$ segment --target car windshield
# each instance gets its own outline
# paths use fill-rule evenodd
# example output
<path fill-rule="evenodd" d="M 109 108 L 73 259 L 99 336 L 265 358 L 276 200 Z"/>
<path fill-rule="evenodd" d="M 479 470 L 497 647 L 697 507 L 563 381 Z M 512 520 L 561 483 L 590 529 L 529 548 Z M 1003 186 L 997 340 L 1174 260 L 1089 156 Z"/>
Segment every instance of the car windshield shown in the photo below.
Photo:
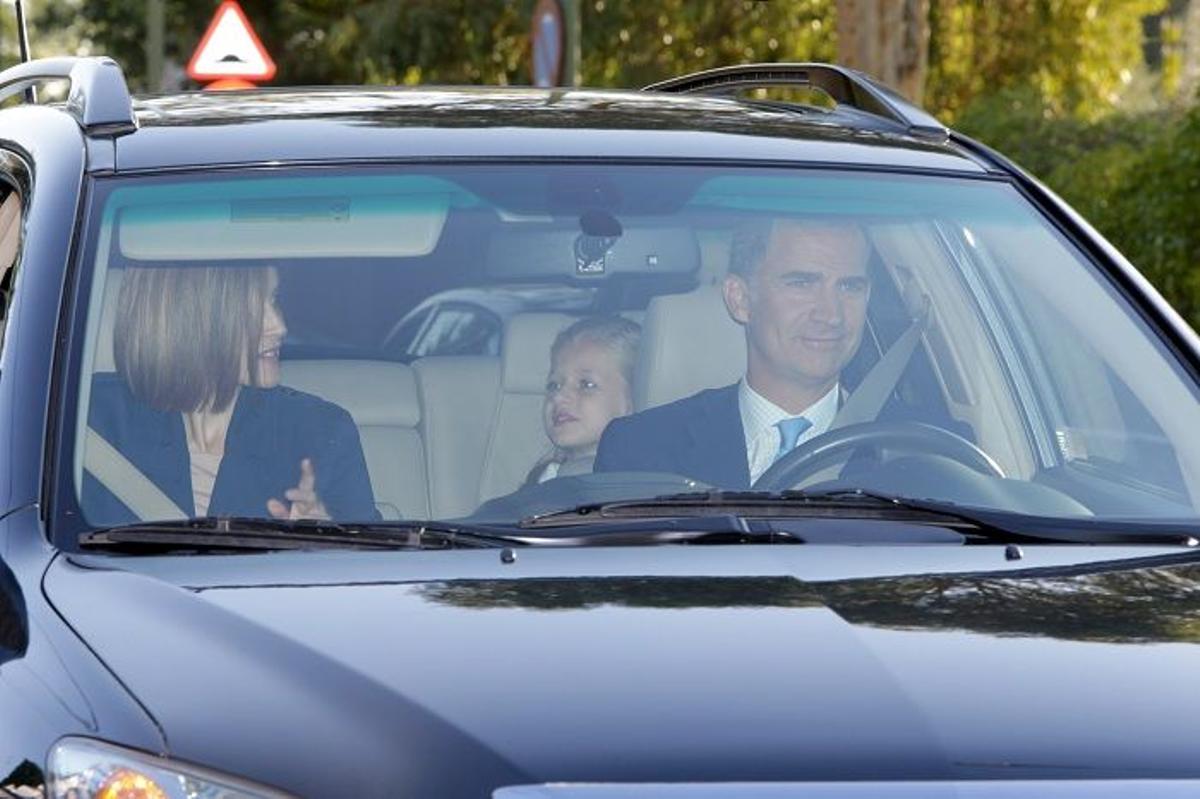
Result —
<path fill-rule="evenodd" d="M 992 177 L 645 163 L 332 167 L 97 179 L 82 256 L 68 423 L 63 426 L 69 502 L 89 529 L 164 519 L 219 516 L 358 521 L 471 519 L 503 524 L 584 504 L 718 489 L 767 492 L 853 489 L 1050 518 L 1195 522 L 1200 504 L 1200 411 L 1195 384 L 1121 291 L 1010 182 Z"/>

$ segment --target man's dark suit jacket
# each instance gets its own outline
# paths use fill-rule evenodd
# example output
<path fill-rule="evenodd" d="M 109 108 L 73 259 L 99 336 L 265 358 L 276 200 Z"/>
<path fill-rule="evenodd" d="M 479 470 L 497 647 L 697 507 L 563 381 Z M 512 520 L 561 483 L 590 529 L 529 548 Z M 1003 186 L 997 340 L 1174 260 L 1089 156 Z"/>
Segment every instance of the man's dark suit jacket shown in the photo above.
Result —
<path fill-rule="evenodd" d="M 750 488 L 746 448 L 739 402 L 738 385 L 705 390 L 683 399 L 612 420 L 600 440 L 594 471 L 630 471 L 665 472 L 692 478 L 721 489 L 742 490 Z M 897 422 L 914 421 L 941 427 L 974 442 L 974 434 L 969 425 L 923 408 L 911 408 L 894 397 L 880 412 L 879 419 Z M 870 459 L 858 464 L 853 457 L 845 469 L 851 472 L 870 467 Z M 844 389 L 838 403 L 845 403 L 847 399 Z"/>
<path fill-rule="evenodd" d="M 274 498 L 287 502 L 283 492 L 298 485 L 301 459 L 312 458 L 318 494 L 333 519 L 366 520 L 378 517 L 357 429 L 346 410 L 313 396 L 284 387 L 264 388 L 243 387 L 239 393 L 227 435 L 225 452 L 213 488 L 208 514 L 268 517 L 267 500 Z M 188 514 L 194 514 L 189 455 L 182 413 L 152 410 L 134 398 L 122 379 L 114 374 L 101 374 L 94 379 L 88 423 Z M 81 509 L 92 524 L 118 524 L 136 521 L 134 514 L 91 475 L 85 471 Z"/>
<path fill-rule="evenodd" d="M 738 383 L 722 388 L 705 390 L 689 397 L 628 416 L 615 419 L 609 424 L 600 441 L 594 471 L 630 471 L 663 472 L 686 476 L 723 489 L 748 489 L 750 483 L 745 441 L 739 406 Z"/>

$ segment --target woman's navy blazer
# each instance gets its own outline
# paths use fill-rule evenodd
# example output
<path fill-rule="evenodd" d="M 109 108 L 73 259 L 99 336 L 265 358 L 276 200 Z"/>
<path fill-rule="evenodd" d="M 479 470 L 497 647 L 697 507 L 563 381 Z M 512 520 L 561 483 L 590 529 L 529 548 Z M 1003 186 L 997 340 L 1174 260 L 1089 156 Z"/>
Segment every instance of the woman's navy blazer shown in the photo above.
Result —
<path fill-rule="evenodd" d="M 284 492 L 298 485 L 303 458 L 312 459 L 318 494 L 332 518 L 342 520 L 369 520 L 378 518 L 357 428 L 348 413 L 337 405 L 293 389 L 279 386 L 270 388 L 242 387 L 238 394 L 207 513 L 211 516 L 269 517 L 267 502 L 273 498 L 286 502 Z M 190 464 L 182 413 L 152 409 L 135 399 L 123 380 L 113 372 L 94 377 L 88 418 L 90 427 L 117 449 L 184 511 L 194 515 Z M 137 517 L 92 475 L 85 472 L 81 505 L 90 524 L 113 525 L 137 521 Z"/>

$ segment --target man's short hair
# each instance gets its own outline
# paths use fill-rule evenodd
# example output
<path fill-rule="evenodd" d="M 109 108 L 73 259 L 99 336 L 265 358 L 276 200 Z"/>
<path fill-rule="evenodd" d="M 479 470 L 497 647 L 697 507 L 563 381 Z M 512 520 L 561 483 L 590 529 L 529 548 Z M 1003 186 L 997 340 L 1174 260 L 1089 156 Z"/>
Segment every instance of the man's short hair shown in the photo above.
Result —
<path fill-rule="evenodd" d="M 734 230 L 730 251 L 729 274 L 749 280 L 765 258 L 775 226 L 780 223 L 787 223 L 813 228 L 835 229 L 839 228 L 856 232 L 867 243 L 865 232 L 857 222 L 834 217 L 821 218 L 803 217 L 777 217 L 760 215 L 742 223 Z"/>
<path fill-rule="evenodd" d="M 222 411 L 232 402 L 247 368 L 251 384 L 257 383 L 256 364 L 262 331 L 264 303 L 270 284 L 269 268 L 165 267 L 131 267 L 124 270 L 113 329 L 115 366 L 135 397 L 152 408 L 165 411 L 191 412 L 208 409 Z"/>

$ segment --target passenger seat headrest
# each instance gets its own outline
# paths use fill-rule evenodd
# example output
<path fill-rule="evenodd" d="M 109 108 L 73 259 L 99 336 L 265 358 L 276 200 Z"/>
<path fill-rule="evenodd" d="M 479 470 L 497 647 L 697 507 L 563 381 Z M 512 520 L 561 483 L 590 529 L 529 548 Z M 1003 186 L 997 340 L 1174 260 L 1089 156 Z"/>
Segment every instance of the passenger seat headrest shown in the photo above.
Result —
<path fill-rule="evenodd" d="M 549 371 L 551 347 L 557 335 L 574 321 L 574 317 L 565 314 L 545 312 L 517 314 L 510 319 L 506 330 L 502 353 L 503 368 L 502 385 L 504 391 L 522 393 L 543 393 Z"/>
<path fill-rule="evenodd" d="M 420 422 L 420 405 L 415 377 L 411 367 L 403 364 L 377 361 L 342 360 L 286 360 L 281 363 L 283 385 L 312 394 L 334 403 L 347 410 L 359 427 L 382 426 L 416 428 Z"/>
<path fill-rule="evenodd" d="M 746 366 L 746 345 L 743 329 L 729 315 L 719 286 L 704 286 L 688 294 L 664 295 L 652 299 L 646 313 L 634 389 L 634 408 L 640 410 L 674 401 L 706 389 L 729 385 L 743 377 Z"/>

